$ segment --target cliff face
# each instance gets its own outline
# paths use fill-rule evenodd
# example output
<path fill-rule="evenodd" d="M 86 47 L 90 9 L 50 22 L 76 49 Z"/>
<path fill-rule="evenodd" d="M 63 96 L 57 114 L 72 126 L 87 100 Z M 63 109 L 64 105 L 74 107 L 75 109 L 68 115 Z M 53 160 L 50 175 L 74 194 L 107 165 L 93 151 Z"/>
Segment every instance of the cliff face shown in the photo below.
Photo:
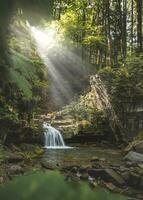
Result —
<path fill-rule="evenodd" d="M 61 111 L 50 114 L 44 116 L 43 119 L 61 131 L 65 139 L 70 139 L 79 136 L 85 137 L 85 141 L 88 137 L 91 139 L 94 135 L 96 141 L 98 137 L 99 138 L 105 140 L 120 142 L 131 139 L 141 130 L 143 129 L 143 122 L 142 118 L 143 114 L 143 111 L 141 107 L 137 107 L 132 110 L 130 105 L 127 105 L 123 116 L 119 120 L 118 113 L 116 113 L 112 105 L 110 97 L 106 89 L 106 87 L 98 75 L 92 75 L 89 80 L 90 84 L 89 90 L 83 95 L 69 105 L 64 107 Z"/>
<path fill-rule="evenodd" d="M 133 103 L 131 104 L 126 105 L 126 107 L 123 117 L 123 122 L 124 128 L 126 131 L 126 135 L 127 139 L 131 140 L 132 138 L 137 136 L 138 134 L 139 133 L 143 131 L 143 105 L 140 104 L 136 105 L 134 105 Z"/>
<path fill-rule="evenodd" d="M 94 136 L 96 138 L 112 140 L 118 142 L 123 140 L 123 128 L 120 121 L 115 113 L 113 108 L 108 94 L 106 88 L 98 75 L 94 75 L 90 77 L 90 86 L 89 90 L 86 94 L 79 97 L 77 101 L 73 102 L 69 105 L 65 107 L 59 112 L 55 112 L 49 120 L 47 121 L 62 132 L 65 138 L 72 138 L 76 136 L 84 136 L 87 138 Z M 47 118 L 49 117 L 45 117 L 45 119 Z"/>
<path fill-rule="evenodd" d="M 94 106 L 105 111 L 106 115 L 108 119 L 113 132 L 117 134 L 117 137 L 122 138 L 127 140 L 131 140 L 142 131 L 143 131 L 143 105 L 140 103 L 129 102 L 125 104 L 124 101 L 124 111 L 122 114 L 122 118 L 121 116 L 119 120 L 118 114 L 120 114 L 115 112 L 109 96 L 105 86 L 101 80 L 99 76 L 95 75 L 90 77 L 90 82 L 92 94 L 96 95 L 95 96 L 94 99 Z"/>

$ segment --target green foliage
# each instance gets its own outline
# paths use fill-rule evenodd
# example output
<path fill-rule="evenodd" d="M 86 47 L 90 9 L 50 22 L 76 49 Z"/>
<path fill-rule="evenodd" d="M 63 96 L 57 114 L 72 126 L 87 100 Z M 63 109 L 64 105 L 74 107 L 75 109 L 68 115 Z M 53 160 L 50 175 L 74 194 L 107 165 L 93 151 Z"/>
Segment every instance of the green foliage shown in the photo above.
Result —
<path fill-rule="evenodd" d="M 10 68 L 9 73 L 10 82 L 14 82 L 22 93 L 24 98 L 31 99 L 32 97 L 32 86 L 31 84 L 32 80 L 36 75 L 36 70 L 34 66 L 32 64 L 26 57 L 22 55 L 17 52 L 14 52 L 11 56 L 12 63 L 12 67 Z"/>
<path fill-rule="evenodd" d="M 105 67 L 101 69 L 100 68 L 99 72 L 98 72 L 102 80 L 105 84 L 108 90 L 109 91 L 110 91 L 113 83 L 114 77 L 115 79 L 116 72 L 113 68 L 109 67 Z"/>
<path fill-rule="evenodd" d="M 66 3 L 62 0 L 62 5 L 63 9 L 62 9 L 60 14 L 60 18 L 59 22 L 58 19 L 56 22 L 59 26 L 58 30 L 60 30 L 63 35 L 63 39 L 66 43 L 65 37 L 67 39 L 68 37 L 68 43 L 65 45 L 68 45 L 69 41 L 71 42 L 69 43 L 83 45 L 87 48 L 93 47 L 96 48 L 102 49 L 104 52 L 106 48 L 106 44 L 105 37 L 103 34 L 103 26 L 101 25 L 95 26 L 93 21 L 93 17 L 95 10 L 94 5 L 91 6 L 89 1 L 78 1 L 74 0 L 76 1 Z"/>
<path fill-rule="evenodd" d="M 82 95 L 78 100 L 73 102 L 69 105 L 64 108 L 60 113 L 62 116 L 67 115 L 68 115 L 72 116 L 75 120 L 76 122 L 77 132 L 84 133 L 93 133 L 100 134 L 107 133 L 107 134 L 111 132 L 109 125 L 108 120 L 106 116 L 104 111 L 96 109 L 94 104 L 93 102 L 95 97 L 94 94 L 90 93 L 85 94 L 87 95 Z M 93 96 L 93 98 L 91 97 L 89 96 Z"/>
<path fill-rule="evenodd" d="M 0 106 L 1 104 L 0 111 L 0 121 L 4 121 L 6 122 L 17 123 L 18 121 L 18 114 L 14 108 L 13 109 L 12 105 L 8 104 L 5 98 L 1 96 L 0 97 Z"/>
<path fill-rule="evenodd" d="M 141 104 L 142 104 L 143 94 L 143 58 L 142 60 L 143 55 L 138 56 L 134 56 L 128 57 L 124 65 L 117 69 L 108 68 L 104 68 L 100 70 L 99 69 L 99 74 L 107 87 L 109 93 L 113 103 L 114 107 L 118 114 L 122 114 L 130 105 L 135 106 Z"/>
<path fill-rule="evenodd" d="M 25 200 L 34 200 L 32 199 L 39 200 L 48 200 L 46 199 L 54 200 L 58 200 L 62 199 L 71 200 L 75 199 L 82 200 L 88 200 L 86 199 L 93 200 L 123 200 L 127 199 L 119 195 L 113 194 L 109 192 L 102 189 L 97 189 L 93 192 L 87 185 L 83 183 L 79 185 L 75 184 L 69 184 L 65 182 L 63 177 L 58 173 L 57 172 L 53 172 L 47 173 L 39 172 L 34 174 L 33 174 L 19 178 L 10 183 L 0 187 L 0 197 L 4 200 L 12 199 L 12 200 L 16 199 Z"/>
<path fill-rule="evenodd" d="M 74 40 L 74 38 L 77 38 L 79 33 L 78 23 L 77 21 L 77 17 L 76 13 L 72 10 L 70 10 L 70 11 L 62 15 L 60 22 L 61 26 L 62 27 L 63 27 L 64 32 L 65 36 L 66 36 Z"/>
<path fill-rule="evenodd" d="M 104 47 L 105 48 L 106 47 L 105 44 L 104 38 L 105 39 L 103 36 L 99 35 L 88 35 L 84 37 L 83 43 L 90 46 L 90 47 L 94 47 L 103 48 Z"/>
<path fill-rule="evenodd" d="M 28 30 L 27 29 L 23 20 L 19 17 L 15 16 L 10 25 L 11 32 L 9 36 L 7 48 L 6 50 L 7 54 L 7 59 L 0 59 L 0 105 L 1 103 L 0 112 L 0 122 L 2 129 L 0 136 L 4 142 L 10 134 L 10 138 L 14 137 L 20 137 L 25 134 L 28 130 L 31 131 L 31 134 L 37 132 L 37 126 L 33 122 L 33 118 L 35 114 L 39 111 L 40 107 L 40 100 L 44 101 L 46 95 L 47 83 L 47 71 L 44 67 L 38 55 L 37 55 Z M 18 128 L 18 132 L 21 131 L 21 135 L 14 135 Z M 9 124 L 10 128 L 4 128 L 5 124 Z"/>

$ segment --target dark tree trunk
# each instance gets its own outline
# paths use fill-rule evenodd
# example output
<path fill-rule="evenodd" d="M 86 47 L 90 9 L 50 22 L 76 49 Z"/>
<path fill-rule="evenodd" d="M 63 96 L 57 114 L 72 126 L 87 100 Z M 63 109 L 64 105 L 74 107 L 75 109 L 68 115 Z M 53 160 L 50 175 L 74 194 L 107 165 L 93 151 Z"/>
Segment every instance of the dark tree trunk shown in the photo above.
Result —
<path fill-rule="evenodd" d="M 123 40 L 122 38 L 123 42 L 122 46 L 123 44 L 123 58 L 125 59 L 126 58 L 127 50 L 127 0 L 123 0 L 123 32 L 122 36 Z"/>
<path fill-rule="evenodd" d="M 137 40 L 138 52 L 142 52 L 142 0 L 137 0 Z"/>
<path fill-rule="evenodd" d="M 106 23 L 107 35 L 107 39 L 108 53 L 109 51 L 108 56 L 108 65 L 111 66 L 112 66 L 112 43 L 111 34 L 110 23 L 111 25 L 110 20 L 110 1 L 108 0 L 106 0 Z"/>
<path fill-rule="evenodd" d="M 131 52 L 133 52 L 133 45 L 134 31 L 134 0 L 132 0 L 131 5 Z"/>

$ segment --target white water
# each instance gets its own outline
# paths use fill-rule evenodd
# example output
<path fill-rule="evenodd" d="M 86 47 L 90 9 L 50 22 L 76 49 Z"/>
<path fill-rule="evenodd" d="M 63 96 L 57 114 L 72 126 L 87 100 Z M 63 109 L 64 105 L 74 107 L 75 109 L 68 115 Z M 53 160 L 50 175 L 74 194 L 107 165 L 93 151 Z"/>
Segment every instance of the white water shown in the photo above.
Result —
<path fill-rule="evenodd" d="M 43 125 L 44 130 L 45 142 L 45 146 L 43 147 L 50 149 L 63 149 L 72 148 L 67 146 L 66 146 L 64 142 L 63 138 L 60 132 L 61 131 L 59 131 L 50 125 L 48 125 L 48 124 L 44 122 Z"/>

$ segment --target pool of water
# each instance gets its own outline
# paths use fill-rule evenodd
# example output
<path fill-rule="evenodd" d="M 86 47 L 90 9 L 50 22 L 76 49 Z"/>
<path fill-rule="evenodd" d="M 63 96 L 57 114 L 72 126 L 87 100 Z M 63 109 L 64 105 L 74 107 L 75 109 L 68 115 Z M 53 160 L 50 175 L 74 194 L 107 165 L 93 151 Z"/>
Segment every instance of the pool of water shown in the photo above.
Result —
<path fill-rule="evenodd" d="M 41 158 L 43 159 L 47 162 L 54 164 L 69 165 L 77 165 L 88 164 L 91 160 L 92 158 L 96 157 L 103 158 L 109 162 L 117 164 L 121 162 L 122 158 L 122 152 L 119 150 L 118 149 L 99 147 L 87 145 L 88 146 L 83 146 L 71 148 L 63 149 L 45 149 L 45 153 L 43 157 Z"/>

